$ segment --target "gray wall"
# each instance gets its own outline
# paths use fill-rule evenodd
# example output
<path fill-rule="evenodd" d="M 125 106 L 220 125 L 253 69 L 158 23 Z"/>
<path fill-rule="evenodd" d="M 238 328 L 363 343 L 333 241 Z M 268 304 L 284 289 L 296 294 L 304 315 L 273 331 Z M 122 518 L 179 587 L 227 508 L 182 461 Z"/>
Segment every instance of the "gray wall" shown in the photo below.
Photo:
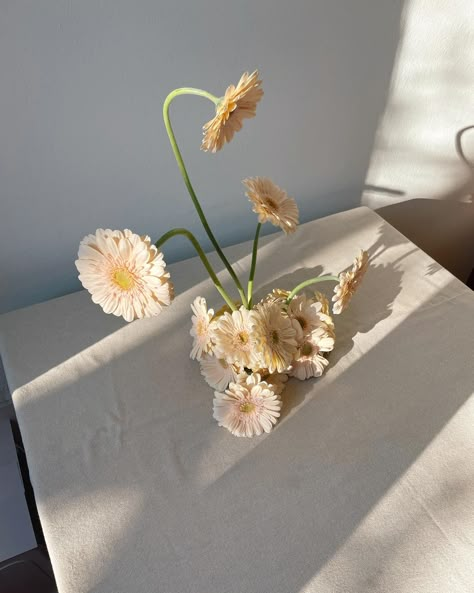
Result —
<path fill-rule="evenodd" d="M 198 98 L 179 98 L 173 106 L 175 126 L 193 182 L 219 238 L 225 245 L 253 236 L 255 219 L 239 183 L 245 176 L 268 175 L 298 200 L 303 221 L 359 205 L 378 121 L 383 113 L 399 38 L 402 0 L 245 0 L 224 2 L 220 0 L 132 1 L 1 0 L 0 11 L 0 312 L 79 289 L 74 262 L 80 238 L 98 227 L 129 228 L 156 238 L 173 226 L 186 226 L 204 238 L 169 149 L 161 117 L 161 104 L 168 91 L 182 85 L 198 86 L 219 94 L 245 70 L 259 67 L 266 91 L 255 118 L 217 156 L 200 152 L 201 125 L 212 116 L 212 104 Z M 192 255 L 188 246 L 179 239 L 164 248 L 168 262 Z"/>

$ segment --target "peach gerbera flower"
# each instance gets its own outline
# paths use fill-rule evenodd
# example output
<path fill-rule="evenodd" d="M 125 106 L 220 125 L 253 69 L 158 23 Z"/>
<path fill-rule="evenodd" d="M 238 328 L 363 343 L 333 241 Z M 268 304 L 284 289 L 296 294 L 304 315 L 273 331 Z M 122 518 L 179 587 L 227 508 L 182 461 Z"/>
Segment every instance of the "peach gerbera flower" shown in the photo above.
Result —
<path fill-rule="evenodd" d="M 339 284 L 335 286 L 334 293 L 335 293 L 332 299 L 333 303 L 333 314 L 339 314 L 346 309 L 353 295 L 362 281 L 368 267 L 368 252 L 361 250 L 353 264 L 352 269 L 347 272 L 342 272 L 339 276 Z"/>
<path fill-rule="evenodd" d="M 292 321 L 283 312 L 281 306 L 277 303 L 260 303 L 251 312 L 252 335 L 254 336 L 256 346 L 255 350 L 258 361 L 260 367 L 268 369 L 269 374 L 276 372 L 280 373 L 286 370 L 289 366 L 297 349 L 297 333 Z"/>
<path fill-rule="evenodd" d="M 281 401 L 268 384 L 261 380 L 260 374 L 250 374 L 244 382 L 238 383 L 231 383 L 225 393 L 216 392 L 213 404 L 213 415 L 219 425 L 228 429 L 234 436 L 247 437 L 260 436 L 263 432 L 269 433 L 280 415 Z"/>
<path fill-rule="evenodd" d="M 210 325 L 214 315 L 214 309 L 209 309 L 208 311 L 205 298 L 197 296 L 191 306 L 194 315 L 192 317 L 192 327 L 189 334 L 193 337 L 193 346 L 190 354 L 190 358 L 200 360 L 204 354 L 212 352 L 212 344 L 210 330 Z"/>
<path fill-rule="evenodd" d="M 214 348 L 216 356 L 224 359 L 230 364 L 234 364 L 241 368 L 245 367 L 252 368 L 254 364 L 255 347 L 250 324 L 250 312 L 242 306 L 240 309 L 231 313 L 225 312 L 217 319 L 215 324 L 212 329 L 212 338 L 215 345 Z"/>
<path fill-rule="evenodd" d="M 237 86 L 231 85 L 228 87 L 224 95 L 216 106 L 216 114 L 214 118 L 204 125 L 203 129 L 204 133 L 201 149 L 205 151 L 210 151 L 214 153 L 222 148 L 225 142 L 230 142 L 236 132 L 242 128 L 242 123 L 243 119 L 255 117 L 257 103 L 261 100 L 263 93 L 261 86 L 262 81 L 258 77 L 258 71 L 254 71 L 252 74 L 244 73 L 241 78 Z"/>
<path fill-rule="evenodd" d="M 224 359 L 211 355 L 204 355 L 202 359 L 200 360 L 201 372 L 207 383 L 214 389 L 220 391 L 224 391 L 228 386 L 230 382 L 236 382 L 239 374 L 238 370 L 235 366 L 228 363 Z"/>
<path fill-rule="evenodd" d="M 287 234 L 294 232 L 298 224 L 298 219 L 299 215 L 298 208 L 294 199 L 288 196 L 286 192 L 275 184 L 270 179 L 263 177 L 256 177 L 254 178 L 248 178 L 242 181 L 247 190 L 246 195 L 253 204 L 253 211 L 258 214 L 258 219 L 260 223 L 270 222 L 274 225 L 279 227 Z"/>
<path fill-rule="evenodd" d="M 334 347 L 334 336 L 329 328 L 317 327 L 305 340 L 299 349 L 296 357 L 291 366 L 290 375 L 295 377 L 300 380 L 305 380 L 312 377 L 318 377 L 322 375 L 329 362 L 322 353 L 331 351 Z"/>
<path fill-rule="evenodd" d="M 98 229 L 95 234 L 84 237 L 79 246 L 78 258 L 75 263 L 79 273 L 79 279 L 92 296 L 93 302 L 100 305 L 106 313 L 121 316 L 129 322 L 137 318 L 151 317 L 159 314 L 165 305 L 169 305 L 173 297 L 173 290 L 169 278 L 169 273 L 165 272 L 165 264 L 163 256 L 151 242 L 150 237 L 146 236 L 141 237 L 127 229 L 123 230 Z"/>

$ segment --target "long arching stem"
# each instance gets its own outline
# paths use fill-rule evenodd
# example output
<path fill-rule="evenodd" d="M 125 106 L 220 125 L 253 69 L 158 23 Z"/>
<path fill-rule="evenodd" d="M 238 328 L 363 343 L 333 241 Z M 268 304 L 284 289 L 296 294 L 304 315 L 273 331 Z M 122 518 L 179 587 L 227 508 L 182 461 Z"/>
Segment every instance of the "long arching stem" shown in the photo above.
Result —
<path fill-rule="evenodd" d="M 209 93 L 203 90 L 192 88 L 181 88 L 173 91 L 167 96 L 163 105 L 163 116 L 165 125 L 169 138 L 173 152 L 182 176 L 194 206 L 197 212 L 203 226 L 212 244 L 236 285 L 243 304 L 247 307 L 247 301 L 241 284 L 231 265 L 224 254 L 211 230 L 190 180 L 171 125 L 169 114 L 169 107 L 173 99 L 180 95 L 190 94 L 204 97 L 210 100 L 217 105 L 220 99 Z"/>
<path fill-rule="evenodd" d="M 201 246 L 193 234 L 188 230 L 184 228 L 175 228 L 162 235 L 155 244 L 158 250 L 166 241 L 175 236 L 180 235 L 187 237 L 194 247 L 207 271 L 216 288 L 226 302 L 232 310 L 236 310 L 236 307 L 232 300 L 222 286 Z"/>
<path fill-rule="evenodd" d="M 322 276 L 309 279 L 297 285 L 290 293 L 286 300 L 286 303 L 289 304 L 296 294 L 308 286 L 321 282 L 326 281 L 334 281 L 339 282 L 339 277 L 331 275 L 325 275 L 327 276 Z"/>
<path fill-rule="evenodd" d="M 261 223 L 258 223 L 256 229 L 255 237 L 254 239 L 252 255 L 251 266 L 248 283 L 247 299 L 248 303 L 248 308 L 250 309 L 252 305 L 253 284 L 255 273 L 256 267 L 258 246 L 259 236 L 262 225 Z"/>

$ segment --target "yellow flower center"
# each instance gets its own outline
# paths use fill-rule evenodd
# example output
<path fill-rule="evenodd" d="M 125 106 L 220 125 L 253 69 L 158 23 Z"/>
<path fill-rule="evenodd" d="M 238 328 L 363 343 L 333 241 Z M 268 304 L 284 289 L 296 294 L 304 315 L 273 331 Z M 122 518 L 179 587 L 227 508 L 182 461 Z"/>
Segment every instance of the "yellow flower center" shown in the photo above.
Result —
<path fill-rule="evenodd" d="M 112 276 L 112 280 L 123 290 L 127 291 L 132 289 L 135 285 L 135 279 L 132 273 L 128 269 L 124 268 L 118 268 L 113 272 Z"/>
<path fill-rule="evenodd" d="M 239 332 L 237 336 L 238 340 L 242 345 L 246 345 L 248 343 L 249 339 L 249 337 L 247 333 L 245 332 Z"/>
<path fill-rule="evenodd" d="M 271 332 L 271 343 L 275 345 L 279 343 L 280 339 L 279 335 L 276 329 Z"/>
<path fill-rule="evenodd" d="M 240 412 L 246 413 L 250 413 L 254 411 L 256 405 L 250 402 L 245 402 L 240 405 Z"/>
<path fill-rule="evenodd" d="M 310 343 L 306 342 L 302 347 L 301 350 L 301 354 L 304 356 L 310 356 L 313 352 L 313 347 Z"/>

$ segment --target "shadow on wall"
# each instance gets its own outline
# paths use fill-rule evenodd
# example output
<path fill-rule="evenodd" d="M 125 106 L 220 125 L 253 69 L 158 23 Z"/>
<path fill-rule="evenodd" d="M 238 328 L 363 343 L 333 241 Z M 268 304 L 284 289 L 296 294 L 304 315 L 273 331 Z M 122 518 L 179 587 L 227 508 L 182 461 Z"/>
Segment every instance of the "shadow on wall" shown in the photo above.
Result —
<path fill-rule="evenodd" d="M 472 89 L 474 85 L 474 54 L 471 49 L 474 32 L 474 16 L 472 0 L 457 0 L 453 3 L 447 3 L 442 0 L 412 0 L 406 4 L 402 28 L 402 35 L 393 72 L 390 92 L 385 111 L 378 128 L 361 203 L 377 210 L 384 218 L 464 282 L 468 279 L 474 265 L 474 126 L 472 122 Z"/>
<path fill-rule="evenodd" d="M 456 132 L 454 145 L 465 174 L 461 177 L 459 185 L 436 199 L 427 199 L 416 198 L 384 206 L 378 209 L 378 213 L 386 220 L 463 282 L 467 282 L 472 272 L 474 265 L 474 164 L 468 157 L 462 140 L 468 132 L 474 132 L 474 126 L 467 126 Z M 405 191 L 383 188 L 367 185 L 365 191 L 391 196 L 405 196 Z"/>

